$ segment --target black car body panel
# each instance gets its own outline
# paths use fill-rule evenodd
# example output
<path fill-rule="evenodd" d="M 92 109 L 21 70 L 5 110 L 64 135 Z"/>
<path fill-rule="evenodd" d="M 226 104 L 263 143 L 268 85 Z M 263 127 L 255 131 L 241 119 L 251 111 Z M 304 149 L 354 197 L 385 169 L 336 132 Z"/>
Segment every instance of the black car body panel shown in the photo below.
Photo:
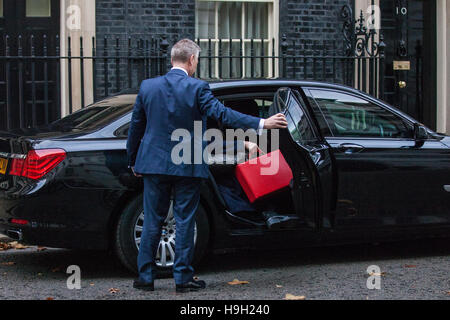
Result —
<path fill-rule="evenodd" d="M 293 245 L 311 245 L 403 239 L 413 237 L 450 235 L 450 193 L 443 188 L 450 183 L 450 137 L 428 130 L 430 139 L 419 146 L 410 140 L 390 141 L 388 146 L 376 139 L 361 142 L 370 153 L 353 154 L 349 159 L 337 149 L 344 143 L 349 143 L 348 139 L 334 138 L 326 135 L 326 126 L 319 108 L 308 94 L 308 87 L 343 91 L 366 99 L 396 114 L 407 122 L 414 124 L 415 120 L 392 107 L 355 89 L 339 85 L 308 81 L 270 80 L 250 81 L 231 81 L 211 83 L 211 88 L 217 97 L 229 97 L 256 92 L 265 92 L 272 96 L 280 87 L 287 87 L 297 91 L 297 98 L 310 117 L 319 139 L 303 150 L 313 156 L 309 159 L 303 158 L 318 170 L 314 176 L 311 170 L 310 182 L 317 179 L 315 194 L 319 195 L 312 216 L 315 227 L 305 224 L 294 230 L 272 231 L 263 226 L 248 223 L 227 213 L 226 207 L 212 179 L 205 180 L 202 189 L 202 204 L 206 209 L 210 220 L 213 248 L 224 248 L 240 246 L 254 246 L 261 242 L 275 246 L 288 241 Z M 122 108 L 108 114 L 99 126 L 83 126 L 59 125 L 12 132 L 0 132 L 0 157 L 24 156 L 31 149 L 57 148 L 65 150 L 66 158 L 55 169 L 37 181 L 18 176 L 0 175 L 0 232 L 19 230 L 26 242 L 48 246 L 70 248 L 105 249 L 110 246 L 114 224 L 128 202 L 143 191 L 142 179 L 135 177 L 127 167 L 126 138 L 118 132 L 129 125 L 135 95 L 128 93 L 103 100 L 100 105 L 106 106 L 115 99 L 122 99 Z M 391 190 L 402 188 L 401 210 L 393 212 L 397 199 L 389 198 L 387 193 L 380 197 L 380 190 Z M 397 149 L 404 151 L 394 164 L 390 162 Z M 26 225 L 11 224 L 11 219 L 21 219 L 29 221 Z M 417 156 L 417 149 L 427 150 L 421 157 Z M 390 176 L 401 174 L 393 184 Z M 374 210 L 378 204 L 383 209 L 381 213 Z M 362 189 L 367 191 L 353 194 Z"/>

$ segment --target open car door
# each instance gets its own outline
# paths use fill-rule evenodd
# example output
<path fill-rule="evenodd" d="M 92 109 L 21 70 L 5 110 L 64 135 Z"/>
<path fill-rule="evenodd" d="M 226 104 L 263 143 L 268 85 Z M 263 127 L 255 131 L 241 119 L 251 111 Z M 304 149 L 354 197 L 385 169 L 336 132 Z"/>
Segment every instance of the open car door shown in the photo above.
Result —
<path fill-rule="evenodd" d="M 293 176 L 290 186 L 295 209 L 298 215 L 306 220 L 307 224 L 315 229 L 330 226 L 329 206 L 332 202 L 333 193 L 332 182 L 332 165 L 330 149 L 321 136 L 316 124 L 305 104 L 299 92 L 290 88 L 283 87 L 276 92 L 273 103 L 271 113 L 283 113 L 286 117 L 288 124 L 288 128 L 279 131 L 279 146 L 281 152 L 292 170 Z"/>

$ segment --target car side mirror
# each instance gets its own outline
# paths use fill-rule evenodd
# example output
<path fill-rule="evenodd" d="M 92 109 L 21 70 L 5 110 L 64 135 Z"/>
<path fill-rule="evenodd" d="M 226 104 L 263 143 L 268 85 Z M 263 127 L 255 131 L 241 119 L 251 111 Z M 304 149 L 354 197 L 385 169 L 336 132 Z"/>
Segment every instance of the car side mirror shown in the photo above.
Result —
<path fill-rule="evenodd" d="M 418 123 L 415 123 L 414 126 L 414 139 L 417 141 L 423 141 L 427 139 L 428 137 L 428 133 L 426 128 L 422 125 Z"/>

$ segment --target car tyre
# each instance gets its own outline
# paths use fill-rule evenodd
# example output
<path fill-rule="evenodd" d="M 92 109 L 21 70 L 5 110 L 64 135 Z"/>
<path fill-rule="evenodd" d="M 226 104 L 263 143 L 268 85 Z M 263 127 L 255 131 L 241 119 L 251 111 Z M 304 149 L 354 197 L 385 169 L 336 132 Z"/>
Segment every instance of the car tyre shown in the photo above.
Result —
<path fill-rule="evenodd" d="M 137 259 L 138 251 L 135 239 L 135 227 L 137 222 L 143 211 L 143 197 L 142 194 L 129 202 L 120 215 L 115 226 L 114 243 L 114 250 L 117 257 L 123 266 L 133 273 L 137 274 Z M 197 266 L 207 251 L 210 235 L 210 228 L 207 214 L 203 206 L 200 203 L 196 215 L 196 236 L 193 263 L 193 267 Z M 158 262 L 158 277 L 167 277 L 172 275 L 172 266 L 161 266 Z"/>

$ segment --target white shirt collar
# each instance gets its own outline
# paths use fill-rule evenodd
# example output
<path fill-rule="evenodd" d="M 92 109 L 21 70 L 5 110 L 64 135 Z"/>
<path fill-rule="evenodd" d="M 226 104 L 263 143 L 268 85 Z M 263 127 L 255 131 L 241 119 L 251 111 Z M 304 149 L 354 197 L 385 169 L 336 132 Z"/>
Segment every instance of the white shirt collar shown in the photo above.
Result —
<path fill-rule="evenodd" d="M 188 74 L 188 73 L 184 68 L 178 67 L 172 67 L 171 71 L 172 70 L 177 69 L 184 71 L 186 74 L 187 76 Z"/>

